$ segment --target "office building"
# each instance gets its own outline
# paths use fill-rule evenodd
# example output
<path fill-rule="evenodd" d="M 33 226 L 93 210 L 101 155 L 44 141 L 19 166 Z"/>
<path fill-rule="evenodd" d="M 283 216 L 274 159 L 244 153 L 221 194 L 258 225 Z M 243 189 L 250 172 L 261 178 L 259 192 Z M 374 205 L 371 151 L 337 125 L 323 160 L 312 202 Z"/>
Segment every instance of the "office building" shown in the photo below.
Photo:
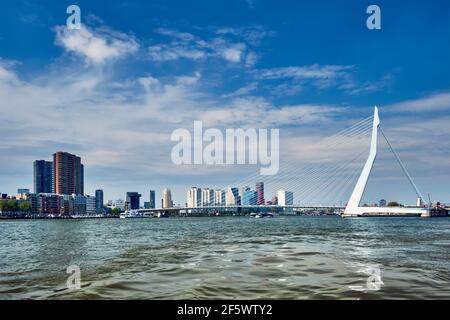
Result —
<path fill-rule="evenodd" d="M 86 198 L 86 214 L 90 215 L 94 215 L 98 213 L 97 210 L 97 208 L 96 197 L 88 196 L 88 195 L 84 198 Z"/>
<path fill-rule="evenodd" d="M 214 205 L 217 206 L 224 206 L 226 203 L 226 194 L 224 190 L 222 190 L 218 189 L 214 191 Z"/>
<path fill-rule="evenodd" d="M 214 192 L 212 189 L 206 188 L 202 190 L 202 197 L 201 201 L 202 207 L 208 207 L 213 205 L 214 201 Z"/>
<path fill-rule="evenodd" d="M 81 162 L 81 158 L 75 155 L 65 152 L 58 152 L 53 155 L 53 192 L 62 195 L 69 194 L 84 195 L 84 167 Z"/>
<path fill-rule="evenodd" d="M 117 199 L 115 202 L 115 208 L 117 208 L 121 210 L 121 211 L 125 211 L 125 201 L 122 199 Z"/>
<path fill-rule="evenodd" d="M 171 191 L 171 190 L 166 188 L 165 190 L 164 188 L 163 195 L 162 204 L 163 208 L 172 208 L 173 206 Z"/>
<path fill-rule="evenodd" d="M 292 206 L 294 202 L 294 196 L 293 192 L 286 191 L 284 190 L 280 190 L 282 191 L 278 191 L 278 197 L 277 195 L 278 201 L 278 205 L 283 206 Z"/>
<path fill-rule="evenodd" d="M 385 199 L 381 199 L 379 202 L 379 207 L 386 207 L 387 205 L 387 201 Z"/>
<path fill-rule="evenodd" d="M 240 199 L 239 192 L 238 188 L 234 187 L 228 187 L 226 197 L 226 204 L 227 206 L 240 205 L 241 203 Z"/>
<path fill-rule="evenodd" d="M 187 206 L 190 208 L 195 208 L 201 206 L 202 189 L 201 188 L 193 187 L 189 190 L 188 189 L 187 198 Z"/>
<path fill-rule="evenodd" d="M 265 204 L 264 193 L 264 184 L 263 182 L 259 182 L 257 183 L 256 183 L 257 201 L 257 205 L 263 205 Z"/>
<path fill-rule="evenodd" d="M 156 200 L 155 191 L 151 190 L 150 189 L 149 196 L 150 196 L 149 199 L 149 209 L 155 209 L 156 207 Z"/>
<path fill-rule="evenodd" d="M 104 200 L 103 195 L 104 197 L 103 190 L 96 190 L 95 192 L 95 196 L 96 204 L 95 202 L 96 213 L 98 214 L 102 214 L 103 212 Z"/>
<path fill-rule="evenodd" d="M 125 209 L 132 210 L 136 210 L 140 208 L 140 202 L 141 194 L 140 194 L 137 192 L 127 192 L 126 197 L 127 208 Z M 117 203 L 116 204 L 117 206 Z"/>
<path fill-rule="evenodd" d="M 33 173 L 34 193 L 39 194 L 43 193 L 48 194 L 52 193 L 53 185 L 53 162 L 42 160 L 38 160 L 33 162 Z"/>
<path fill-rule="evenodd" d="M 243 191 L 242 200 L 242 205 L 250 206 L 253 205 L 257 205 L 257 192 L 255 191 L 249 190 L 245 190 L 247 191 Z"/>

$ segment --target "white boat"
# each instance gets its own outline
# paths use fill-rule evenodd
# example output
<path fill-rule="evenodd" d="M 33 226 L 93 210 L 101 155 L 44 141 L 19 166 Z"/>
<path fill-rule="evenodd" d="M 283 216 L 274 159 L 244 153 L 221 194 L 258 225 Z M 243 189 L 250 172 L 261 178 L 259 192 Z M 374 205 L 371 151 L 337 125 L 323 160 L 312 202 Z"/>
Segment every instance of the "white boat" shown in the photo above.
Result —
<path fill-rule="evenodd" d="M 120 216 L 121 219 L 131 219 L 142 218 L 146 218 L 146 216 L 142 213 L 135 211 L 128 211 L 130 212 L 121 213 Z"/>

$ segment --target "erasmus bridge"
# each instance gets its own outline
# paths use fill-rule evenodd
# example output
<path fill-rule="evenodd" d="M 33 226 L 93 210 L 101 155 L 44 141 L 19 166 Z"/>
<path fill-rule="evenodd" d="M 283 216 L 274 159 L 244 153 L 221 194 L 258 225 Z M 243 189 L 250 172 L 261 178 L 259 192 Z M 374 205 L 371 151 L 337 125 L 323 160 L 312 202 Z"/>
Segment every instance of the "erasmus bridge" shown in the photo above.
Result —
<path fill-rule="evenodd" d="M 333 213 L 338 213 L 344 217 L 383 216 L 417 216 L 428 217 L 430 212 L 419 189 L 387 137 L 381 126 L 378 110 L 376 106 L 373 115 L 340 132 L 313 145 L 306 143 L 302 146 L 305 156 L 300 165 L 298 159 L 291 159 L 283 163 L 278 175 L 266 177 L 263 181 L 259 175 L 255 175 L 242 180 L 234 189 L 237 193 L 257 181 L 261 181 L 274 190 L 288 190 L 294 193 L 296 199 L 299 199 L 297 205 L 204 205 L 199 198 L 196 207 L 179 207 L 160 209 L 147 209 L 135 210 L 130 213 L 155 216 L 167 215 L 211 214 L 253 212 L 300 212 L 310 210 L 320 210 Z M 385 140 L 415 194 L 417 201 L 415 206 L 399 207 L 387 207 L 362 205 L 362 199 L 377 157 L 379 132 Z M 358 154 L 354 156 L 354 150 L 358 150 Z"/>

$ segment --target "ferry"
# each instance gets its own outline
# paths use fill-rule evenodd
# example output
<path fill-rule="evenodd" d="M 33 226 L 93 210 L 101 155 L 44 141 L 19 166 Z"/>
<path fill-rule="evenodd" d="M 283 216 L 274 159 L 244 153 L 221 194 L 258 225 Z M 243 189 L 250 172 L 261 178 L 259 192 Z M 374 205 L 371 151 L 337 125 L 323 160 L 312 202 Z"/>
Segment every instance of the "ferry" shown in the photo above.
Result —
<path fill-rule="evenodd" d="M 250 217 L 255 218 L 273 218 L 274 216 L 273 214 L 268 212 L 263 212 L 265 213 L 252 213 L 251 212 Z"/>
<path fill-rule="evenodd" d="M 141 213 L 137 211 L 129 211 L 127 212 L 121 213 L 120 216 L 121 219 L 130 219 L 143 218 L 147 218 L 147 216 L 143 213 Z"/>

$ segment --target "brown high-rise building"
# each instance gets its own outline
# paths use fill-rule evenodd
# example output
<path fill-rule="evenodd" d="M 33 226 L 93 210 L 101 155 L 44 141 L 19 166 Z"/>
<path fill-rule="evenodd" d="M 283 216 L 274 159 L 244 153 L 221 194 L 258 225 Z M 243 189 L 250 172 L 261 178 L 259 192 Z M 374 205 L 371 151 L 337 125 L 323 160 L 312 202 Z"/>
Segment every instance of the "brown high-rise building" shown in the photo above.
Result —
<path fill-rule="evenodd" d="M 69 195 L 73 194 L 82 195 L 84 194 L 84 167 L 81 163 L 81 158 L 66 152 L 58 152 L 53 155 L 53 191 L 58 194 Z"/>

